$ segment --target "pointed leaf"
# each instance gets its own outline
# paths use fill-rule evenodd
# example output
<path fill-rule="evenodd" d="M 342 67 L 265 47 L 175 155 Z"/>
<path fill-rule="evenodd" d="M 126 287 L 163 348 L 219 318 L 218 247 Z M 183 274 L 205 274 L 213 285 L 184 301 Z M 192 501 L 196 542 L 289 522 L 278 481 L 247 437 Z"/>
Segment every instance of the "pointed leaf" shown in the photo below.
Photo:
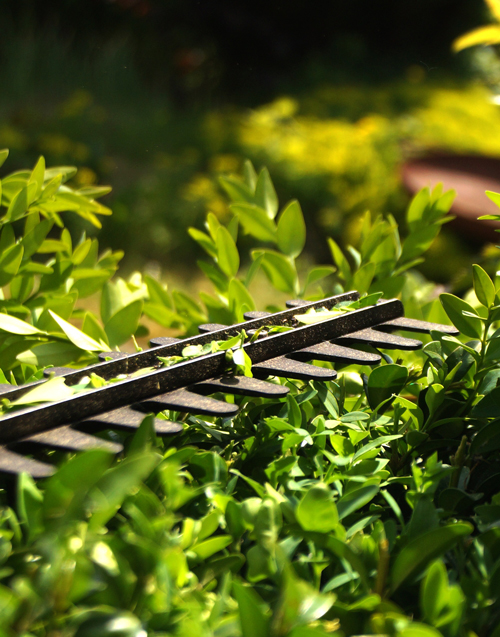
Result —
<path fill-rule="evenodd" d="M 469 304 L 463 300 L 451 294 L 445 293 L 440 295 L 440 300 L 446 313 L 451 321 L 460 332 L 472 338 L 481 339 L 482 333 L 482 324 L 479 317 L 476 319 L 470 316 L 464 316 L 462 312 L 466 311 L 472 314 L 477 314 Z"/>
<path fill-rule="evenodd" d="M 459 37 L 453 42 L 452 47 L 455 52 L 458 52 L 466 48 L 479 45 L 489 46 L 500 43 L 500 26 L 494 25 L 488 25 L 473 30 Z"/>
<path fill-rule="evenodd" d="M 36 200 L 41 194 L 44 182 L 45 168 L 45 160 L 42 155 L 38 160 L 32 172 L 28 184 L 34 183 L 36 184 L 36 188 L 33 196 L 33 200 Z"/>
<path fill-rule="evenodd" d="M 136 300 L 118 311 L 105 323 L 104 327 L 109 343 L 112 348 L 123 344 L 134 334 L 137 329 L 142 312 L 143 304 L 143 300 Z"/>
<path fill-rule="evenodd" d="M 261 253 L 263 256 L 261 266 L 269 280 L 277 290 L 291 294 L 296 294 L 298 286 L 298 279 L 296 269 L 285 256 L 277 252 L 271 251 L 253 251 L 252 258 L 257 259 Z"/>
<path fill-rule="evenodd" d="M 351 268 L 349 264 L 342 251 L 338 245 L 332 238 L 328 238 L 328 242 L 329 246 L 332 256 L 332 258 L 340 273 L 342 277 L 346 282 L 350 280 L 351 274 Z"/>
<path fill-rule="evenodd" d="M 211 238 L 205 233 L 195 228 L 188 228 L 188 233 L 205 251 L 210 256 L 215 258 L 217 253 L 215 245 Z"/>
<path fill-rule="evenodd" d="M 292 258 L 296 258 L 302 251 L 304 247 L 306 238 L 306 228 L 301 208 L 299 202 L 295 200 L 288 204 L 281 214 L 278 222 L 277 231 L 277 239 L 280 250 Z"/>
<path fill-rule="evenodd" d="M 50 309 L 48 311 L 50 315 L 56 322 L 71 342 L 77 347 L 86 351 L 107 351 L 107 348 L 102 345 L 83 332 L 60 317 Z"/>
<path fill-rule="evenodd" d="M 0 255 L 0 287 L 4 286 L 8 283 L 15 277 L 19 270 L 23 256 L 24 250 L 24 246 L 20 243 L 10 247 Z"/>
<path fill-rule="evenodd" d="M 266 612 L 266 606 L 262 600 L 252 587 L 244 585 L 236 580 L 233 584 L 233 590 L 234 596 L 238 604 L 238 610 L 240 621 L 242 637 L 264 637 L 268 635 L 269 621 L 269 617 Z"/>
<path fill-rule="evenodd" d="M 459 540 L 470 535 L 473 530 L 472 524 L 467 523 L 454 523 L 432 530 L 418 536 L 405 545 L 396 558 L 391 570 L 391 591 L 394 592 L 408 578 L 425 567 L 428 563 L 452 548 Z"/>
<path fill-rule="evenodd" d="M 304 530 L 322 533 L 328 533 L 334 530 L 338 524 L 339 518 L 336 506 L 330 489 L 325 484 L 319 483 L 310 488 L 302 498 L 297 507 L 296 512 L 296 516 L 297 520 Z"/>
<path fill-rule="evenodd" d="M 246 184 L 239 180 L 231 177 L 222 176 L 218 178 L 222 187 L 226 192 L 232 201 L 240 203 L 241 202 L 253 203 L 254 199 L 254 192 Z"/>
<path fill-rule="evenodd" d="M 251 204 L 238 203 L 231 206 L 231 210 L 238 218 L 245 232 L 262 241 L 276 243 L 276 227 L 274 221 L 268 217 L 266 211 L 261 207 Z"/>
<path fill-rule="evenodd" d="M 4 149 L 0 150 L 0 167 L 3 165 L 7 158 L 9 154 L 9 150 L 7 149 Z"/>
<path fill-rule="evenodd" d="M 270 219 L 274 219 L 278 211 L 278 198 L 269 174 L 268 168 L 263 168 L 260 173 L 256 183 L 255 192 L 255 203 L 266 211 L 267 214 Z"/>
<path fill-rule="evenodd" d="M 482 267 L 474 263 L 473 268 L 473 284 L 475 293 L 478 299 L 484 306 L 488 308 L 495 304 L 495 287 L 489 276 Z"/>
<path fill-rule="evenodd" d="M 45 333 L 31 325 L 23 321 L 12 316 L 0 313 L 0 330 L 13 334 L 24 335 L 43 334 Z"/>
<path fill-rule="evenodd" d="M 368 380 L 367 388 L 368 400 L 371 408 L 374 409 L 379 405 L 394 395 L 398 395 L 405 385 L 408 379 L 408 370 L 406 366 L 394 364 L 389 364 L 377 368 L 372 371 Z"/>
<path fill-rule="evenodd" d="M 217 231 L 216 239 L 217 259 L 217 263 L 226 276 L 231 277 L 236 276 L 239 268 L 240 260 L 238 250 L 232 237 L 226 227 L 220 226 Z"/>
<path fill-rule="evenodd" d="M 244 163 L 243 172 L 246 184 L 251 191 L 254 192 L 256 187 L 257 179 L 257 175 L 253 165 L 251 161 L 247 159 Z"/>

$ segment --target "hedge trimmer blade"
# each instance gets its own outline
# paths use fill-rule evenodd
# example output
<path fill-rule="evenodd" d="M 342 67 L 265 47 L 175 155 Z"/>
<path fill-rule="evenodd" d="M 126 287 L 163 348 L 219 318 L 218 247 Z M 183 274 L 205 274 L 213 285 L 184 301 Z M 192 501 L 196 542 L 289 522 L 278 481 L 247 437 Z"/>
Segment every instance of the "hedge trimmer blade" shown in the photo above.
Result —
<path fill-rule="evenodd" d="M 200 335 L 187 339 L 157 338 L 152 340 L 150 349 L 134 354 L 114 352 L 99 355 L 103 362 L 82 369 L 52 368 L 46 372 L 65 379 L 66 385 L 73 386 L 92 373 L 108 381 L 124 374 L 123 379 L 58 400 L 9 412 L 0 419 L 0 472 L 15 474 L 24 471 L 38 478 L 53 474 L 53 466 L 22 455 L 20 451 L 40 446 L 73 452 L 98 447 L 120 454 L 122 445 L 95 437 L 91 432 L 107 429 L 134 431 L 139 427 L 146 414 L 167 410 L 203 415 L 230 417 L 238 412 L 238 405 L 210 397 L 210 394 L 235 394 L 249 397 L 278 398 L 286 396 L 289 388 L 264 380 L 270 376 L 304 380 L 334 380 L 337 375 L 335 370 L 314 365 L 310 361 L 325 361 L 345 364 L 376 365 L 382 360 L 378 353 L 356 349 L 357 345 L 370 345 L 375 348 L 415 350 L 423 346 L 420 341 L 392 334 L 400 329 L 408 332 L 459 334 L 454 327 L 404 318 L 402 303 L 397 299 L 380 301 L 375 305 L 350 311 L 307 325 L 298 324 L 295 315 L 323 308 L 330 310 L 342 303 L 359 299 L 358 292 L 350 292 L 312 303 L 293 301 L 288 302 L 289 309 L 278 313 L 248 312 L 244 323 L 228 326 L 213 324 L 200 326 Z M 201 346 L 242 334 L 243 330 L 251 337 L 241 346 L 250 359 L 253 378 L 235 375 L 228 364 L 226 351 L 216 351 L 164 367 L 159 358 L 180 356 L 187 346 Z M 14 402 L 46 381 L 20 386 L 0 385 L 1 398 Z M 171 436 L 182 431 L 184 425 L 155 417 L 154 425 L 157 436 Z M 270 334 L 278 326 L 292 329 Z"/>

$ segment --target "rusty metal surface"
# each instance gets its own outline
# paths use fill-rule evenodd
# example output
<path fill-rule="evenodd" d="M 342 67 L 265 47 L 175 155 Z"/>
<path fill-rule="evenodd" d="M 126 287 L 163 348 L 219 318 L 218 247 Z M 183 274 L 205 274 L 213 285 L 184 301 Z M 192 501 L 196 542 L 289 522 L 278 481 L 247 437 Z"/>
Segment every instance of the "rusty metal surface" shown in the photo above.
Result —
<path fill-rule="evenodd" d="M 294 301 L 287 303 L 290 309 L 273 314 L 265 312 L 250 312 L 245 315 L 246 322 L 231 326 L 215 324 L 200 326 L 201 335 L 182 340 L 168 337 L 152 339 L 150 350 L 130 355 L 114 352 L 100 354 L 101 362 L 81 370 L 58 368 L 49 371 L 65 378 L 69 386 L 93 372 L 108 380 L 122 374 L 125 378 L 103 387 L 82 392 L 61 401 L 26 408 L 6 414 L 0 421 L 0 470 L 9 473 L 27 471 L 37 478 L 49 475 L 53 469 L 50 465 L 23 456 L 13 451 L 43 447 L 71 451 L 100 447 L 112 453 L 121 453 L 122 445 L 93 436 L 92 432 L 113 429 L 131 432 L 137 430 L 147 413 L 157 414 L 164 410 L 212 416 L 231 417 L 237 413 L 238 406 L 222 399 L 224 394 L 275 399 L 285 397 L 289 389 L 275 382 L 265 382 L 264 378 L 277 377 L 304 380 L 333 380 L 337 374 L 335 370 L 314 365 L 310 361 L 329 361 L 341 364 L 378 364 L 381 358 L 379 353 L 355 349 L 356 344 L 392 349 L 417 349 L 422 345 L 419 340 L 406 338 L 390 333 L 397 330 L 421 332 L 439 331 L 450 334 L 458 333 L 452 327 L 404 319 L 402 303 L 398 300 L 380 301 L 377 305 L 353 311 L 310 325 L 299 325 L 294 318 L 298 308 L 305 310 L 322 307 L 333 308 L 338 302 L 359 298 L 355 291 L 313 303 Z M 166 367 L 161 366 L 157 357 L 179 356 L 187 345 L 201 345 L 216 340 L 224 340 L 245 330 L 248 335 L 259 329 L 278 325 L 286 325 L 294 329 L 270 335 L 262 329 L 257 340 L 245 344 L 244 348 L 251 360 L 254 379 L 229 374 L 225 351 L 219 351 Z M 154 417 L 154 427 L 159 436 L 171 436 L 183 430 L 183 424 Z M 40 382 L 22 387 L 0 386 L 1 396 L 13 401 Z M 140 375 L 135 373 L 146 368 L 153 368 Z"/>

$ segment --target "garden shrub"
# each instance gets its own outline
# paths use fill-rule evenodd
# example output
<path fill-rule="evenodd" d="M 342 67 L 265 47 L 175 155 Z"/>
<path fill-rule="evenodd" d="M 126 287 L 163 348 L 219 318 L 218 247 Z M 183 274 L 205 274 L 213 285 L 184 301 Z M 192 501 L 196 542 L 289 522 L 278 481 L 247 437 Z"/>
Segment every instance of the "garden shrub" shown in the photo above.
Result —
<path fill-rule="evenodd" d="M 107 251 L 99 255 L 98 239 L 87 237 L 85 232 L 75 244 L 61 214 L 71 211 L 93 226 L 100 228 L 99 215 L 108 215 L 112 212 L 96 200 L 110 191 L 108 187 L 90 186 L 74 189 L 68 183 L 77 170 L 70 167 L 45 168 L 45 162 L 42 156 L 33 169 L 17 171 L 6 176 L 2 181 L 0 251 L 0 285 L 2 289 L 0 321 L 0 367 L 3 381 L 28 382 L 40 377 L 41 370 L 48 365 L 88 364 L 97 361 L 97 354 L 123 344 L 136 332 L 144 304 L 142 292 L 132 283 L 118 278 L 111 280 L 124 253 Z M 95 314 L 76 303 L 80 299 L 84 299 L 101 292 L 100 323 Z M 71 318 L 81 320 L 81 330 L 70 323 Z M 6 160 L 8 152 L 2 151 L 1 162 Z"/>
<path fill-rule="evenodd" d="M 439 301 L 410 268 L 424 255 L 446 217 L 454 193 L 422 190 L 407 211 L 408 236 L 402 241 L 394 219 L 366 216 L 359 245 L 344 252 L 330 241 L 335 266 L 316 266 L 300 277 L 296 265 L 306 237 L 299 204 L 295 200 L 281 208 L 266 169 L 257 174 L 247 163 L 244 181 L 226 177 L 221 183 L 231 200 L 232 219 L 224 226 L 212 214 L 207 217 L 207 232 L 189 230 L 211 259 L 200 265 L 215 287 L 214 296 L 201 295 L 210 320 L 238 320 L 243 309 L 255 306 L 247 285 L 260 268 L 273 288 L 287 294 L 320 297 L 327 291 L 357 286 L 364 293 L 400 293 L 412 314 L 451 321 L 462 333 L 460 339 L 433 332 L 420 352 L 397 352 L 396 359 L 384 352 L 380 367 L 340 366 L 337 381 L 326 383 L 274 379 L 290 388 L 286 400 L 233 398 L 241 408 L 235 418 L 221 419 L 166 413 L 167 418 L 183 420 L 185 428 L 177 437 L 156 439 L 147 416 L 135 435 L 113 434 L 126 444 L 126 457 L 114 463 L 106 451 L 96 450 L 70 457 L 52 477 L 38 486 L 25 474 L 18 479 L 14 505 L 5 498 L 0 517 L 0 635 L 71 635 L 285 637 L 384 635 L 392 637 L 497 637 L 500 624 L 500 508 L 498 448 L 500 330 L 500 276 L 493 279 L 478 265 L 473 268 L 473 291 L 464 300 L 447 293 Z M 136 280 L 150 291 L 143 310 L 171 325 L 176 323 L 189 332 L 206 312 L 193 298 Z M 248 270 L 241 274 L 238 229 L 257 241 Z"/>

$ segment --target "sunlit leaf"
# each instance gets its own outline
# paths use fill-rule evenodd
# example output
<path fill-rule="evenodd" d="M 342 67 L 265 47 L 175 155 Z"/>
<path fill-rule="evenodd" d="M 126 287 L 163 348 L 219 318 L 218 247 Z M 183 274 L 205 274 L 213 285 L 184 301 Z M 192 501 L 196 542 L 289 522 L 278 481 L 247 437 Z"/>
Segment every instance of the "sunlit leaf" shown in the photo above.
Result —
<path fill-rule="evenodd" d="M 479 45 L 488 46 L 500 43 L 500 26 L 494 25 L 487 25 L 473 30 L 465 34 L 454 40 L 452 47 L 455 52 L 457 52 L 470 47 Z"/>
<path fill-rule="evenodd" d="M 282 212 L 278 221 L 277 232 L 277 240 L 280 250 L 290 257 L 295 258 L 300 255 L 304 247 L 306 238 L 306 228 L 302 211 L 299 202 L 295 200 L 290 202 Z"/>
<path fill-rule="evenodd" d="M 57 315 L 53 311 L 48 310 L 49 314 L 56 322 L 72 343 L 77 347 L 83 350 L 90 351 L 107 351 L 107 347 L 97 342 L 89 336 Z"/>

